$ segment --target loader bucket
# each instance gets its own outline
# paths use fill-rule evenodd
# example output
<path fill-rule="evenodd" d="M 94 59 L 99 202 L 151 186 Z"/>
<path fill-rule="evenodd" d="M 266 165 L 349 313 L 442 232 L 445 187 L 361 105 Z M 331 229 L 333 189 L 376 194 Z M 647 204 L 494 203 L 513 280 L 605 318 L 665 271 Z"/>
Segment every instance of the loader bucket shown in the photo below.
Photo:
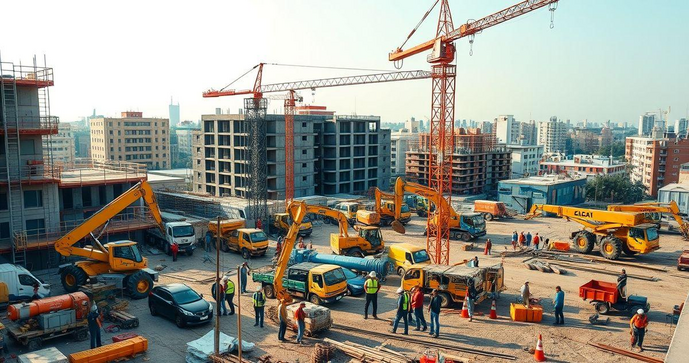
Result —
<path fill-rule="evenodd" d="M 398 233 L 403 234 L 407 233 L 406 232 L 406 230 L 403 224 L 397 220 L 394 220 L 391 224 L 393 230 Z"/>

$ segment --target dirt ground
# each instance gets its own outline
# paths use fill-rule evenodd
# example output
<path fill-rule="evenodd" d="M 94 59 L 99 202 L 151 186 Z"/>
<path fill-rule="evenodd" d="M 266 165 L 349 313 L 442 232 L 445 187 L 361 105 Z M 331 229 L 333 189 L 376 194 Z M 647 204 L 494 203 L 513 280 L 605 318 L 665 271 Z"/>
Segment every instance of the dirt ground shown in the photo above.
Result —
<path fill-rule="evenodd" d="M 554 218 L 539 218 L 528 221 L 516 220 L 487 222 L 488 237 L 493 241 L 493 256 L 483 256 L 483 237 L 478 242 L 474 251 L 460 251 L 461 242 L 452 242 L 450 263 L 455 263 L 478 256 L 483 266 L 504 262 L 506 290 L 498 301 L 498 320 L 488 319 L 490 301 L 485 301 L 476 308 L 487 315 L 475 317 L 472 323 L 454 313 L 442 313 L 440 318 L 441 330 L 439 340 L 432 339 L 425 333 L 409 331 L 416 344 L 404 344 L 390 340 L 386 342 L 396 350 L 416 357 L 425 351 L 423 341 L 443 341 L 444 336 L 453 340 L 448 344 L 513 355 L 520 361 L 532 361 L 532 356 L 525 350 L 535 347 L 538 334 L 542 334 L 546 357 L 553 362 L 624 362 L 632 359 L 598 350 L 586 342 L 597 342 L 628 350 L 629 340 L 629 317 L 625 315 L 612 315 L 608 326 L 592 326 L 587 319 L 594 311 L 592 306 L 578 297 L 578 287 L 591 279 L 615 281 L 615 276 L 568 269 L 568 275 L 549 274 L 525 269 L 521 263 L 527 256 L 500 258 L 499 252 L 511 247 L 509 241 L 512 230 L 538 232 L 545 238 L 564 240 L 579 227 L 576 223 Z M 677 257 L 686 244 L 677 234 L 661 234 L 661 249 L 648 255 L 626 259 L 668 268 L 666 272 L 652 271 L 635 267 L 626 267 L 628 273 L 655 277 L 660 280 L 653 282 L 629 278 L 628 293 L 647 296 L 651 305 L 649 330 L 645 343 L 645 355 L 662 359 L 667 351 L 675 326 L 666 323 L 666 315 L 686 298 L 689 287 L 688 274 L 676 271 L 675 266 Z M 141 326 L 133 331 L 149 339 L 149 352 L 135 361 L 157 361 L 182 362 L 186 353 L 186 343 L 203 335 L 213 328 L 213 323 L 186 329 L 178 329 L 173 322 L 151 316 L 145 299 L 131 302 L 129 311 L 140 318 Z M 242 320 L 242 338 L 257 344 L 257 348 L 249 357 L 256 358 L 267 353 L 286 362 L 308 362 L 317 339 L 308 339 L 305 346 L 277 342 L 277 326 L 267 321 L 263 329 L 253 327 L 254 314 L 249 293 L 241 296 Z M 348 297 L 330 306 L 335 324 L 386 333 L 395 312 L 395 291 L 401 282 L 398 276 L 392 276 L 383 284 L 378 303 L 378 314 L 381 320 L 363 320 L 364 298 Z M 176 263 L 168 256 L 147 254 L 150 266 L 167 265 L 161 276 L 160 283 L 184 282 L 209 299 L 211 282 L 192 281 L 215 272 L 215 250 L 211 255 L 213 262 L 204 262 L 204 252 L 200 249 L 192 256 L 180 256 Z M 532 295 L 542 299 L 544 318 L 540 324 L 512 322 L 509 318 L 509 303 L 515 301 L 519 289 L 525 280 L 530 280 Z M 416 216 L 407 227 L 407 234 L 400 235 L 387 228 L 383 232 L 386 244 L 405 242 L 425 246 L 426 238 L 422 235 L 426 220 Z M 321 335 L 341 342 L 348 341 L 375 346 L 384 341 L 338 327 Z M 337 232 L 337 226 L 317 224 L 309 239 L 319 252 L 329 253 L 329 234 Z M 555 285 L 560 285 L 565 293 L 565 326 L 554 326 L 553 301 Z M 57 340 L 53 344 L 65 354 L 87 349 L 89 343 Z M 222 271 L 234 270 L 243 261 L 240 255 L 220 252 Z M 233 317 L 221 317 L 221 330 L 228 335 L 237 336 L 237 319 Z M 249 260 L 250 267 L 257 268 L 269 264 L 271 259 L 267 256 Z M 497 358 L 455 353 L 461 356 L 482 362 L 505 361 Z M 599 263 L 592 266 L 596 269 L 618 272 L 621 267 Z M 54 274 L 47 277 L 59 294 L 59 277 Z M 338 352 L 332 362 L 348 362 L 349 358 Z M 186 281 L 167 274 L 181 272 Z M 15 343 L 9 347 L 15 354 L 21 349 Z M 113 334 L 104 334 L 103 341 L 107 344 Z M 249 290 L 253 291 L 257 285 L 249 280 Z M 275 251 L 271 241 L 270 258 Z M 294 334 L 288 333 L 288 339 L 294 339 Z"/>

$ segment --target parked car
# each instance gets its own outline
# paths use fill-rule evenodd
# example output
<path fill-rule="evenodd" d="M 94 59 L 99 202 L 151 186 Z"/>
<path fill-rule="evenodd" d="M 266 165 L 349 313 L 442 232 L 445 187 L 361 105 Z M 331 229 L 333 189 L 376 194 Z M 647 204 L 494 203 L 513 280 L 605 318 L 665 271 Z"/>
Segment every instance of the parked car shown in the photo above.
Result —
<path fill-rule="evenodd" d="M 366 278 L 364 276 L 346 268 L 342 269 L 347 280 L 348 295 L 352 296 L 356 296 L 360 295 L 364 293 L 364 285 Z"/>
<path fill-rule="evenodd" d="M 160 285 L 153 288 L 149 295 L 148 303 L 151 315 L 155 316 L 159 315 L 174 320 L 177 326 L 182 328 L 188 325 L 193 325 L 200 324 L 212 321 L 213 313 L 213 309 L 212 304 L 203 299 L 203 295 L 198 293 L 186 285 L 178 283 L 164 285 Z"/>

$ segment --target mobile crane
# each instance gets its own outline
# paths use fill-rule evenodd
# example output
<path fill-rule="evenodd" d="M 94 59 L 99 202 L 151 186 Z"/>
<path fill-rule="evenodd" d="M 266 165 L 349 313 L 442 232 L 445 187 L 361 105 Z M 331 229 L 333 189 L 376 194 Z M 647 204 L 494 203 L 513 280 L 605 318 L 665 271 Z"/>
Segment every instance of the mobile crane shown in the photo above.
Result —
<path fill-rule="evenodd" d="M 608 259 L 614 260 L 619 258 L 622 252 L 630 256 L 640 253 L 646 254 L 659 249 L 659 238 L 656 226 L 649 223 L 644 223 L 644 213 L 638 213 L 608 211 L 552 205 L 534 204 L 526 218 L 530 219 L 546 212 L 581 224 L 584 228 L 571 234 L 575 248 L 578 252 L 588 254 L 593 250 L 594 245 L 598 245 L 601 255 Z"/>
<path fill-rule="evenodd" d="M 59 272 L 62 284 L 68 293 L 76 292 L 80 286 L 85 284 L 88 278 L 96 278 L 115 284 L 118 288 L 126 290 L 132 298 L 139 299 L 147 297 L 153 286 L 153 282 L 158 280 L 158 272 L 148 268 L 147 259 L 141 255 L 136 242 L 128 240 L 112 242 L 102 245 L 94 236 L 91 246 L 79 247 L 77 243 L 117 214 L 139 199 L 143 198 L 162 233 L 165 234 L 164 223 L 153 191 L 147 181 L 141 181 L 130 189 L 116 198 L 64 236 L 57 241 L 54 246 L 57 252 L 66 257 L 77 256 L 86 258 L 86 260 L 60 266 Z"/>
<path fill-rule="evenodd" d="M 395 219 L 392 223 L 393 230 L 399 233 L 405 233 L 404 225 L 400 221 L 402 213 L 402 209 L 404 194 L 406 192 L 418 195 L 425 198 L 434 205 L 436 211 L 440 207 L 449 211 L 450 217 L 447 227 L 450 229 L 450 238 L 465 241 L 469 241 L 475 238 L 486 234 L 485 221 L 481 214 L 475 213 L 457 213 L 454 209 L 442 195 L 436 191 L 426 186 L 417 183 L 407 182 L 399 176 L 395 182 L 394 191 Z M 438 213 L 436 213 L 429 218 L 428 224 L 430 228 L 438 225 Z"/>
<path fill-rule="evenodd" d="M 657 227 L 660 228 L 662 214 L 671 214 L 677 223 L 678 223 L 680 231 L 685 240 L 689 240 L 689 223 L 680 216 L 679 208 L 675 201 L 670 201 L 670 203 L 642 203 L 631 205 L 609 205 L 607 209 L 609 211 L 634 212 L 639 212 L 644 213 L 645 219 L 646 222 L 656 224 Z"/>

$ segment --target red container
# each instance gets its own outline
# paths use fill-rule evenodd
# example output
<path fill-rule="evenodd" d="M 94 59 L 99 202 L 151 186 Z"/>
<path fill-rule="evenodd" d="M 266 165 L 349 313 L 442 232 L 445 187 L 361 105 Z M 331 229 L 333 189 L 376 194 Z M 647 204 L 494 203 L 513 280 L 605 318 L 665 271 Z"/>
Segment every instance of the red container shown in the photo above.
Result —
<path fill-rule="evenodd" d="M 113 343 L 114 343 L 126 340 L 131 339 L 138 336 L 138 334 L 131 332 L 126 332 L 128 333 L 124 333 L 113 336 L 112 339 Z"/>
<path fill-rule="evenodd" d="M 579 296 L 585 300 L 605 301 L 613 304 L 617 302 L 619 298 L 619 292 L 616 283 L 605 282 L 596 280 L 592 280 L 581 286 L 579 290 Z"/>
<path fill-rule="evenodd" d="M 76 310 L 76 318 L 80 320 L 86 317 L 90 308 L 90 301 L 87 295 L 81 291 L 73 293 L 40 299 L 27 303 L 21 303 L 10 305 L 7 310 L 8 318 L 13 321 L 24 319 L 39 315 L 45 313 L 63 310 L 72 309 Z"/>

